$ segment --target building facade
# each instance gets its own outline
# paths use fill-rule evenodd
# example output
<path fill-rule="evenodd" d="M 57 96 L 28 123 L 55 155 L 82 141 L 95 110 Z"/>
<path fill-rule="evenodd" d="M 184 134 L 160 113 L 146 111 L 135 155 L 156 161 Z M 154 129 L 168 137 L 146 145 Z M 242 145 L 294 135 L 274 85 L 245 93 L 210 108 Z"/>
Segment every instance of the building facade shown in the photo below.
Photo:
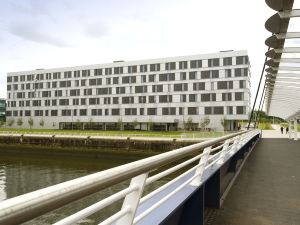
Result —
<path fill-rule="evenodd" d="M 6 100 L 4 99 L 0 99 L 0 122 L 4 122 L 5 120 L 6 115 L 5 117 L 6 114 Z"/>
<path fill-rule="evenodd" d="M 12 127 L 63 129 L 109 129 L 174 130 L 186 127 L 196 129 L 200 127 L 205 127 L 214 130 L 231 130 L 237 128 L 237 121 L 248 119 L 250 100 L 250 80 L 249 63 L 247 51 L 226 51 L 216 53 L 126 62 L 118 61 L 112 63 L 73 67 L 15 72 L 7 73 L 7 117 Z"/>

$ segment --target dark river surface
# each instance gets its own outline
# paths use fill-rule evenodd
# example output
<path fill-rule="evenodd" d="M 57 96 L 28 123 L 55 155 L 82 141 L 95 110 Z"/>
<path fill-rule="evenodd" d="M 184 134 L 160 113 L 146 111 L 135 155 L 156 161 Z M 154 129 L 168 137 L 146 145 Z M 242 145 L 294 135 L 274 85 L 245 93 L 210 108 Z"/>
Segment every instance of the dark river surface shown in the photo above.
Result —
<path fill-rule="evenodd" d="M 118 154 L 106 154 L 102 157 L 98 158 L 79 157 L 69 156 L 33 155 L 35 154 L 0 153 L 0 201 L 26 193 L 76 178 L 137 160 L 147 156 L 135 155 L 131 153 L 118 155 Z M 68 205 L 30 221 L 24 224 L 51 224 L 96 202 L 128 186 L 129 181 L 127 181 L 109 188 L 80 200 L 74 202 Z M 90 217 L 79 222 L 78 224 L 97 224 L 121 208 L 122 201 L 121 201 L 102 210 Z M 151 185 L 146 191 L 147 192 L 156 188 L 166 182 L 166 180 L 161 180 Z"/>

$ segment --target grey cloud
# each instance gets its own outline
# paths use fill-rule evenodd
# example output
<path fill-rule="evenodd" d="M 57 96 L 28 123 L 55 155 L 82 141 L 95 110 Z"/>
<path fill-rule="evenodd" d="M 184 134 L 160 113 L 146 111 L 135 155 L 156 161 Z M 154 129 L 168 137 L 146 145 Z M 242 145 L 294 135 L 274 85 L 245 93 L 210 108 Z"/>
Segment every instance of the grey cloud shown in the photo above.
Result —
<path fill-rule="evenodd" d="M 9 27 L 8 31 L 12 34 L 21 38 L 25 40 L 28 40 L 33 42 L 50 44 L 59 47 L 68 47 L 71 45 L 65 41 L 61 38 L 57 36 L 53 36 L 50 32 L 45 31 L 35 24 L 17 23 L 19 24 L 14 24 Z"/>

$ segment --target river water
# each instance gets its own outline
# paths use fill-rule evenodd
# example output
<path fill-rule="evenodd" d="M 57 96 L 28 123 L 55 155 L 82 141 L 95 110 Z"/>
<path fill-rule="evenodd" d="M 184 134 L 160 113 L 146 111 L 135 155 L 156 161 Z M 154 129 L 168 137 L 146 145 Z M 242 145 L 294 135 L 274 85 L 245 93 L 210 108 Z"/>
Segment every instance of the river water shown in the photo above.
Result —
<path fill-rule="evenodd" d="M 119 156 L 116 154 L 106 154 L 102 157 L 96 159 L 84 157 L 60 156 L 17 154 L 0 154 L 0 201 L 49 186 L 103 170 L 140 159 L 143 157 L 129 154 L 124 157 L 124 155 Z M 129 181 L 109 188 L 63 207 L 26 223 L 35 225 L 42 224 L 44 225 L 51 224 L 96 202 L 128 186 Z M 92 216 L 79 222 L 78 224 L 97 224 L 102 220 L 120 209 L 122 202 L 119 202 L 109 207 L 108 207 Z M 162 180 L 151 185 L 148 191 L 157 187 L 166 182 L 167 181 Z"/>

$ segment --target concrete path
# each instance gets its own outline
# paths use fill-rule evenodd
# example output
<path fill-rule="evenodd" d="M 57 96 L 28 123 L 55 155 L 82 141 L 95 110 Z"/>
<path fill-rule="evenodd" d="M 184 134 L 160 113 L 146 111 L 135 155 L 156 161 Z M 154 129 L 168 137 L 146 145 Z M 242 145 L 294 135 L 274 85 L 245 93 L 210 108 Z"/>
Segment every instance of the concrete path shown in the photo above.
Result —
<path fill-rule="evenodd" d="M 285 129 L 282 135 L 280 129 L 276 129 L 278 130 L 262 130 L 262 138 L 282 138 L 289 139 L 289 133 L 286 133 Z M 300 132 L 298 132 L 297 135 L 300 140 Z M 292 138 L 294 138 L 294 134 L 292 132 Z"/>
<path fill-rule="evenodd" d="M 300 141 L 289 140 L 286 136 L 275 130 L 276 131 L 263 131 L 263 137 L 259 142 L 249 157 L 235 183 L 229 193 L 222 207 L 218 212 L 213 225 L 300 225 Z"/>

